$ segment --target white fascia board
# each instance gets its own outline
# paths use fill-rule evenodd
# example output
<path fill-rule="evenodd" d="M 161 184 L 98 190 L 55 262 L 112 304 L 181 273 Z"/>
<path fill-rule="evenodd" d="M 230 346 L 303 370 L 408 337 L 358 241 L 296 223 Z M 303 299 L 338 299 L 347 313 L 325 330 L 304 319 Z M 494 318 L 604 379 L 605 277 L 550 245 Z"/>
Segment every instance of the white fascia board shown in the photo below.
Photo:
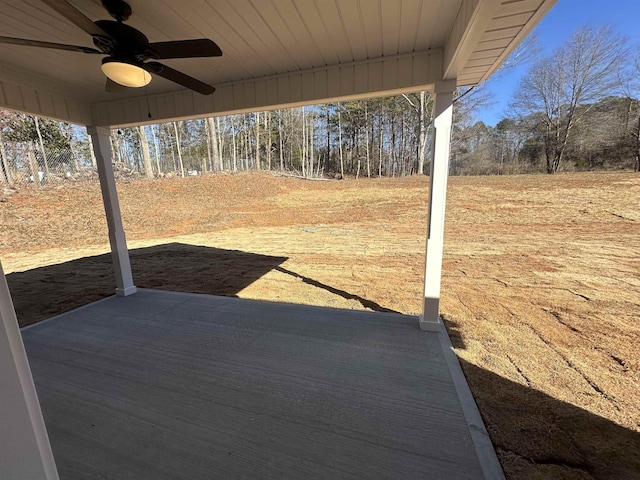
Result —
<path fill-rule="evenodd" d="M 91 106 L 93 125 L 121 127 L 193 118 L 198 118 L 313 104 L 411 92 L 432 89 L 434 83 L 442 78 L 442 50 L 430 50 L 421 52 L 369 59 L 362 61 L 346 63 L 216 85 L 216 92 L 208 96 L 203 96 L 191 91 L 155 95 L 95 104 Z"/>
<path fill-rule="evenodd" d="M 490 77 L 517 47 L 529 34 L 534 28 L 550 10 L 558 0 L 544 0 L 543 2 L 535 13 L 527 23 L 512 40 L 489 70 L 488 69 L 477 83 L 481 83 Z"/>
<path fill-rule="evenodd" d="M 501 0 L 463 0 L 446 43 L 444 51 L 443 79 L 452 79 L 458 77 L 483 35 L 487 26 L 498 10 L 501 4 Z"/>

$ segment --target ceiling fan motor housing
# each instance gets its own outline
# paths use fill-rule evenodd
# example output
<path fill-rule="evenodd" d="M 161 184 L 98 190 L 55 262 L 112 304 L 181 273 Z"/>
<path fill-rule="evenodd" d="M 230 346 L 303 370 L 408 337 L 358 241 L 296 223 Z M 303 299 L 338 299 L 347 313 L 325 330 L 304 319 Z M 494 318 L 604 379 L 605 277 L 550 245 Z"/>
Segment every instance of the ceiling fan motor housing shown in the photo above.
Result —
<path fill-rule="evenodd" d="M 153 58 L 153 54 L 149 51 L 148 46 L 149 42 L 147 37 L 141 32 L 134 28 L 120 22 L 105 20 L 99 20 L 94 23 L 105 31 L 111 38 L 94 35 L 93 39 L 95 46 L 103 52 L 116 58 L 141 61 L 148 58 Z"/>

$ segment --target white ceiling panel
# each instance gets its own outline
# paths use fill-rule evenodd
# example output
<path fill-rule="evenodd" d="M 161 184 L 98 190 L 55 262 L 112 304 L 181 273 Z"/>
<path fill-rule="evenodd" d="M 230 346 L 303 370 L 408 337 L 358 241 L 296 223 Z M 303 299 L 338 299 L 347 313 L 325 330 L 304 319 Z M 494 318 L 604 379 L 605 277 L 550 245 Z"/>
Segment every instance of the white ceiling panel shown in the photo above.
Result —
<path fill-rule="evenodd" d="M 406 65 L 429 72 L 431 83 L 439 78 L 432 61 L 435 57 L 456 63 L 455 68 L 442 64 L 438 70 L 455 72 L 460 83 L 474 82 L 489 75 L 553 4 L 554 0 L 166 0 L 129 0 L 133 13 L 127 24 L 141 31 L 153 42 L 209 37 L 223 50 L 223 57 L 163 60 L 165 64 L 227 92 L 242 84 L 243 98 L 267 98 L 259 92 L 246 93 L 248 87 L 264 90 L 268 82 L 275 85 L 301 81 L 301 101 L 310 101 L 318 96 L 307 97 L 307 91 L 330 92 L 348 95 L 346 79 L 350 68 L 358 72 L 358 85 L 392 90 L 411 88 L 412 83 L 405 78 Z M 40 48 L 0 44 L 0 84 L 23 85 L 70 101 L 75 105 L 93 105 L 151 97 L 160 104 L 159 96 L 189 93 L 184 87 L 154 75 L 149 87 L 108 94 L 104 89 L 105 79 L 100 69 L 102 56 Z M 0 35 L 93 47 L 91 37 L 39 0 L 0 0 Z M 68 0 L 91 20 L 110 19 L 99 0 Z M 249 103 L 238 104 L 228 98 L 200 100 L 217 108 L 248 108 Z M 363 77 L 361 63 L 375 78 L 368 80 Z M 440 54 L 446 50 L 453 53 L 450 60 Z M 424 72 L 410 77 L 426 79 Z M 428 88 L 428 84 L 416 84 L 414 88 Z M 428 64 L 422 65 L 416 59 L 428 59 Z M 335 86 L 331 80 L 339 77 L 341 83 Z M 21 103 L 5 101 L 4 107 Z M 450 34 L 455 23 L 457 29 L 455 35 Z M 397 66 L 387 60 L 399 61 Z"/>

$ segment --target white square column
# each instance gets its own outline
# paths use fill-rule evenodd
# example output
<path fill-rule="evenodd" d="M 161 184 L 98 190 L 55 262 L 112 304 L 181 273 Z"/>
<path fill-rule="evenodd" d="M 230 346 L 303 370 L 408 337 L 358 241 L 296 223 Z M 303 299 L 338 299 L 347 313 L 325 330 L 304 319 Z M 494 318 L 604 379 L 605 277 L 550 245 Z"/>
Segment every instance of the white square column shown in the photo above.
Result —
<path fill-rule="evenodd" d="M 104 127 L 87 126 L 87 131 L 91 138 L 97 166 L 108 228 L 109 239 L 111 247 L 113 263 L 116 276 L 116 294 L 120 296 L 126 296 L 136 293 L 137 290 L 133 282 L 130 260 L 121 215 L 117 194 L 115 180 L 111 158 L 112 154 L 109 140 L 110 130 Z"/>
<path fill-rule="evenodd" d="M 421 330 L 433 331 L 438 330 L 440 324 L 439 309 L 444 237 L 444 224 L 447 182 L 448 178 L 451 133 L 453 110 L 453 97 L 456 87 L 456 79 L 436 82 L 434 92 L 434 107 L 432 154 L 431 161 L 426 254 L 423 311 L 419 321 Z"/>
<path fill-rule="evenodd" d="M 4 272 L 0 263 L 0 477 L 4 479 L 57 480 L 59 479 L 33 380 Z"/>

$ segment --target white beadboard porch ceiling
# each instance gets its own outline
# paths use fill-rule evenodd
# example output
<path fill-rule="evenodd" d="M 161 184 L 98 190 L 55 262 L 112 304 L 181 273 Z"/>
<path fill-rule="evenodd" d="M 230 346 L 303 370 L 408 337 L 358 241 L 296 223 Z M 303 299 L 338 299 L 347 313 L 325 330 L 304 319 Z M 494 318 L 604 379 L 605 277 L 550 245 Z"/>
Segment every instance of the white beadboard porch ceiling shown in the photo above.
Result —
<path fill-rule="evenodd" d="M 128 0 L 134 12 L 126 23 L 144 32 L 151 42 L 209 37 L 221 47 L 224 56 L 217 58 L 167 60 L 162 62 L 218 88 L 212 96 L 204 97 L 157 76 L 146 89 L 132 89 L 117 94 L 104 92 L 105 79 L 100 69 L 101 56 L 0 44 L 0 106 L 75 122 L 113 125 L 148 122 L 147 113 L 151 109 L 155 120 L 230 112 L 426 88 L 441 79 L 456 79 L 458 85 L 473 85 L 487 78 L 554 4 L 556 0 Z M 93 47 L 92 38 L 39 0 L 0 0 L 0 35 Z M 110 18 L 98 0 L 70 0 L 73 5 L 93 20 Z"/>

